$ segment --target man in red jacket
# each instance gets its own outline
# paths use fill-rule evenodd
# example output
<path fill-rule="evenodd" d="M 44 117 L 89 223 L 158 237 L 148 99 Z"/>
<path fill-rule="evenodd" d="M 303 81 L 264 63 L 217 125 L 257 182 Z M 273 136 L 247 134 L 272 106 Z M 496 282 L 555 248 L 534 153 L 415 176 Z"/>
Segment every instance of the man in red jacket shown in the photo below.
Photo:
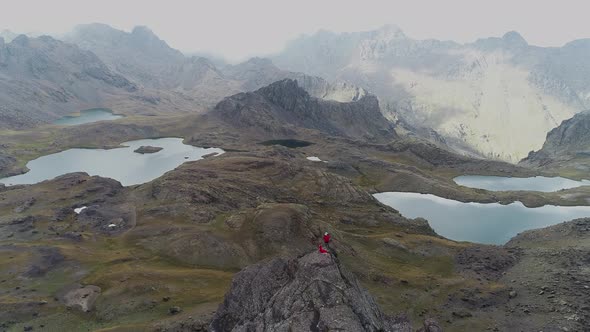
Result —
<path fill-rule="evenodd" d="M 328 252 L 327 250 L 323 248 L 321 244 L 320 244 L 318 248 L 319 248 L 319 252 L 323 254 L 327 254 Z"/>
<path fill-rule="evenodd" d="M 329 245 L 331 239 L 331 235 L 327 232 L 325 232 L 323 238 L 325 244 L 328 245 Z"/>

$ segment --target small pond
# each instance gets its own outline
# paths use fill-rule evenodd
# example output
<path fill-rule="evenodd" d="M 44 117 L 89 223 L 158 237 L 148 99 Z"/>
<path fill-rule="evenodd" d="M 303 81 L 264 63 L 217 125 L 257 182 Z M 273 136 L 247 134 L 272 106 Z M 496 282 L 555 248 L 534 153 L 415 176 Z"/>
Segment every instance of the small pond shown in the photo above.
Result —
<path fill-rule="evenodd" d="M 111 110 L 98 108 L 94 109 L 85 110 L 81 111 L 80 114 L 75 116 L 71 115 L 65 116 L 53 122 L 53 124 L 70 126 L 83 124 L 101 121 L 113 120 L 118 119 L 124 116 L 113 114 Z"/>
<path fill-rule="evenodd" d="M 290 148 L 297 148 L 306 147 L 311 145 L 315 143 L 306 141 L 294 139 L 278 139 L 276 140 L 270 140 L 258 143 L 266 146 L 275 145 L 279 145 L 284 146 Z"/>

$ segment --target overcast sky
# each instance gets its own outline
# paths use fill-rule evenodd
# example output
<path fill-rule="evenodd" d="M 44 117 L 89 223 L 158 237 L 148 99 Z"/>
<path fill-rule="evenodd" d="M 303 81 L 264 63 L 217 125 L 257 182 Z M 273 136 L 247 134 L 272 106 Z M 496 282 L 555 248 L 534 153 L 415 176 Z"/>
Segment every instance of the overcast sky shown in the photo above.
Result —
<path fill-rule="evenodd" d="M 279 51 L 287 41 L 304 33 L 309 34 L 321 29 L 336 31 L 358 31 L 375 29 L 385 24 L 397 24 L 408 36 L 419 39 L 432 38 L 469 42 L 481 37 L 500 36 L 510 30 L 517 30 L 532 44 L 544 46 L 559 46 L 574 39 L 590 37 L 590 0 L 359 0 L 355 1 L 343 0 L 213 0 L 209 1 L 193 0 L 36 0 L 0 0 L 0 30 L 9 29 L 15 32 L 40 32 L 54 34 L 64 33 L 77 24 L 96 22 L 106 23 L 123 30 L 129 30 L 136 25 L 146 25 L 173 47 L 185 52 L 204 51 L 220 54 L 232 60 L 237 60 L 253 55 L 262 55 Z"/>

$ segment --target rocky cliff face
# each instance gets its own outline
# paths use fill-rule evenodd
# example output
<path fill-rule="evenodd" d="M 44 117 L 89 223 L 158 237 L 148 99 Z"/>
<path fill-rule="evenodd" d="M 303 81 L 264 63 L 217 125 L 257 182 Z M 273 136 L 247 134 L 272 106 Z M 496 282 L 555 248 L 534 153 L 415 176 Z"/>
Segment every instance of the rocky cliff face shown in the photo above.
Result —
<path fill-rule="evenodd" d="M 408 37 L 394 25 L 373 31 L 339 34 L 323 31 L 308 37 L 303 37 L 289 44 L 283 53 L 272 59 L 282 69 L 321 76 L 334 81 L 347 81 L 367 89 L 378 96 L 386 115 L 392 119 L 402 118 L 412 127 L 430 127 L 443 136 L 447 142 L 462 150 L 467 148 L 487 157 L 517 162 L 529 152 L 542 146 L 545 134 L 565 119 L 590 106 L 590 93 L 588 41 L 582 40 L 570 43 L 561 48 L 542 48 L 529 45 L 517 32 L 510 32 L 500 38 L 487 38 L 468 44 L 430 40 L 415 40 Z"/>
<path fill-rule="evenodd" d="M 331 101 L 327 101 L 312 97 L 293 80 L 288 79 L 277 82 L 251 93 L 242 93 L 226 98 L 215 107 L 212 114 L 223 120 L 241 128 L 254 128 L 275 138 L 292 136 L 295 132 L 297 127 L 318 130 L 326 134 L 355 138 L 362 138 L 371 140 L 382 139 L 390 139 L 396 137 L 393 127 L 382 115 L 379 108 L 379 104 L 376 97 L 367 95 L 354 102 L 343 103 Z"/>
<path fill-rule="evenodd" d="M 549 132 L 543 147 L 538 153 L 555 156 L 571 154 L 590 154 L 590 111 L 586 111 L 577 114 L 570 119 L 563 121 L 560 125 Z M 532 153 L 529 158 L 534 159 L 537 153 Z"/>
<path fill-rule="evenodd" d="M 411 326 L 406 318 L 394 319 L 383 314 L 375 301 L 359 283 L 354 276 L 339 264 L 336 258 L 330 255 L 313 252 L 295 259 L 276 258 L 266 263 L 255 264 L 243 270 L 234 277 L 231 287 L 210 325 L 210 330 L 216 332 L 235 331 L 412 331 Z"/>
<path fill-rule="evenodd" d="M 588 169 L 590 165 L 590 111 L 586 111 L 577 114 L 573 117 L 564 121 L 557 127 L 550 131 L 547 135 L 544 145 L 540 150 L 530 152 L 528 156 L 520 162 L 521 164 L 531 166 L 540 167 L 565 167 L 563 166 L 581 169 Z"/>

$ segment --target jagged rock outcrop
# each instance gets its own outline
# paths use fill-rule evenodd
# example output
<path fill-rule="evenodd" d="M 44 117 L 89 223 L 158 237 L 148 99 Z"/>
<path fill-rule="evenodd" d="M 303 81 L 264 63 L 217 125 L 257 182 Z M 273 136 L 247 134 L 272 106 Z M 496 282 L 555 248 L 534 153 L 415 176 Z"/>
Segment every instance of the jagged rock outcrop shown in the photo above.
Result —
<path fill-rule="evenodd" d="M 277 258 L 265 263 L 257 264 L 246 268 L 235 276 L 230 289 L 215 315 L 210 325 L 210 330 L 215 332 L 236 331 L 388 331 L 412 331 L 411 326 L 406 318 L 393 318 L 383 314 L 373 298 L 359 283 L 354 276 L 343 267 L 334 256 L 313 252 L 294 259 Z"/>
<path fill-rule="evenodd" d="M 326 134 L 352 138 L 374 140 L 389 140 L 397 136 L 391 123 L 384 118 L 380 111 L 377 98 L 371 95 L 367 95 L 354 102 L 343 103 L 331 101 L 327 101 L 312 97 L 294 80 L 286 79 L 269 85 L 251 93 L 242 93 L 226 98 L 217 105 L 212 113 L 224 121 L 241 128 L 252 128 L 275 137 L 282 137 L 294 135 L 296 127 L 314 129 Z"/>
<path fill-rule="evenodd" d="M 544 166 L 562 161 L 567 161 L 578 158 L 590 158 L 590 111 L 586 111 L 577 114 L 570 119 L 564 121 L 557 127 L 550 131 L 547 135 L 546 140 L 543 146 L 540 150 L 531 152 L 521 163 L 525 165 Z"/>

